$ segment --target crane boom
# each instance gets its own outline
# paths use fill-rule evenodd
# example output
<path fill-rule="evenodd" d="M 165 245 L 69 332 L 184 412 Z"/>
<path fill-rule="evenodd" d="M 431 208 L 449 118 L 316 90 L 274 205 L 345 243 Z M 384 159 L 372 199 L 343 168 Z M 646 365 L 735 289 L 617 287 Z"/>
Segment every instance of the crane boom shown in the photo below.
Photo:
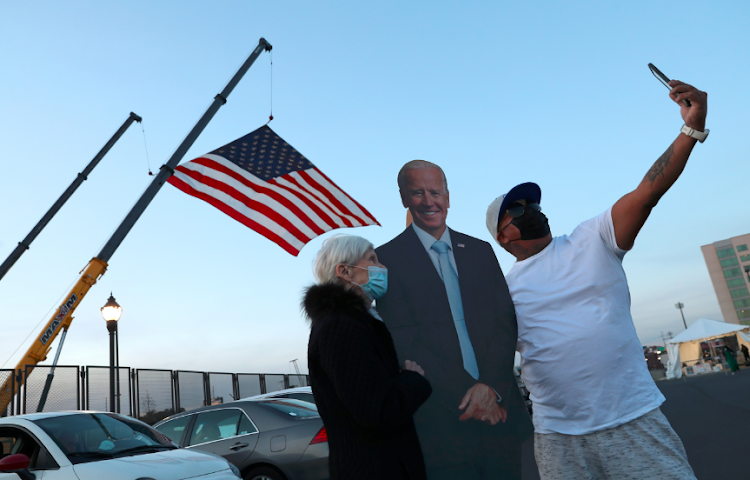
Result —
<path fill-rule="evenodd" d="M 297 362 L 298 359 L 295 359 L 290 361 L 290 363 L 292 363 L 296 372 L 297 377 L 301 377 L 301 373 Z"/>
<path fill-rule="evenodd" d="M 72 314 L 89 290 L 105 272 L 111 257 L 163 185 L 173 173 L 176 166 L 221 106 L 225 104 L 229 95 L 262 52 L 271 50 L 273 46 L 261 37 L 257 46 L 220 93 L 215 96 L 214 100 L 206 111 L 166 163 L 162 166 L 160 171 L 104 246 L 98 255 L 92 259 L 84 270 L 81 277 L 67 296 L 57 312 L 51 319 L 18 364 L 15 371 L 31 366 L 30 372 L 37 363 L 45 359 L 53 341 L 61 329 L 67 329 L 72 321 Z M 0 388 L 0 413 L 5 410 L 19 390 L 24 378 L 11 389 L 12 376 Z"/>
<path fill-rule="evenodd" d="M 14 371 L 17 372 L 27 366 L 32 366 L 46 359 L 48 353 L 54 340 L 61 331 L 69 327 L 73 319 L 73 313 L 90 289 L 106 271 L 107 263 L 94 257 L 83 271 L 82 275 L 70 291 L 64 298 L 63 302 L 46 324 L 44 328 L 18 363 Z M 20 388 L 20 382 L 17 382 L 11 392 L 11 377 L 0 388 L 0 412 L 4 411 Z M 33 370 L 29 369 L 27 374 Z"/>
<path fill-rule="evenodd" d="M 141 123 L 142 118 L 131 111 L 128 118 L 87 166 L 76 178 L 25 238 L 18 245 L 5 261 L 0 266 L 0 279 L 2 279 L 9 270 L 21 256 L 25 251 L 29 249 L 31 244 L 34 240 L 77 189 L 87 178 L 100 161 L 134 121 Z"/>

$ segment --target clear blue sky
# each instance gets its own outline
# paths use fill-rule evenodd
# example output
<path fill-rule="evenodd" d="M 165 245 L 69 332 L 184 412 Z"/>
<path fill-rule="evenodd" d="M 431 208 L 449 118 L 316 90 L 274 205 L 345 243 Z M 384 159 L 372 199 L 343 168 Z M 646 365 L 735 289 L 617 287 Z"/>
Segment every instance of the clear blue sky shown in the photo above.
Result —
<path fill-rule="evenodd" d="M 750 231 L 747 131 L 748 26 L 750 7 L 743 2 L 369 2 L 132 1 L 123 3 L 79 1 L 34 3 L 4 2 L 0 5 L 0 109 L 0 138 L 4 184 L 1 190 L 0 262 L 8 255 L 132 111 L 142 116 L 152 171 L 164 163 L 263 35 L 273 46 L 273 129 L 373 213 L 383 226 L 351 230 L 379 245 L 403 230 L 405 214 L 397 193 L 396 174 L 403 162 L 420 157 L 442 165 L 451 191 L 450 227 L 490 242 L 483 217 L 487 203 L 519 182 L 536 181 L 543 189 L 542 203 L 555 235 L 569 233 L 578 223 L 600 213 L 633 188 L 680 131 L 679 111 L 646 66 L 651 61 L 666 74 L 709 92 L 708 142 L 697 146 L 682 177 L 654 211 L 625 261 L 636 328 L 643 344 L 661 343 L 660 332 L 683 330 L 675 302 L 683 301 L 688 325 L 702 317 L 722 319 L 699 246 Z M 294 358 L 305 372 L 308 329 L 298 309 L 301 290 L 312 282 L 311 263 L 325 235 L 309 243 L 297 258 L 208 205 L 166 184 L 112 258 L 107 272 L 78 308 L 60 362 L 71 365 L 107 365 L 108 334 L 99 311 L 112 291 L 124 310 L 120 325 L 120 362 L 124 366 L 241 372 L 289 372 Z M 0 284 L 0 362 L 12 368 L 88 262 L 100 249 L 150 181 L 141 125 L 134 124 Z M 264 52 L 187 154 L 185 162 L 252 131 L 267 121 L 271 99 L 270 56 Z M 505 272 L 514 258 L 496 246 L 496 253 Z"/>

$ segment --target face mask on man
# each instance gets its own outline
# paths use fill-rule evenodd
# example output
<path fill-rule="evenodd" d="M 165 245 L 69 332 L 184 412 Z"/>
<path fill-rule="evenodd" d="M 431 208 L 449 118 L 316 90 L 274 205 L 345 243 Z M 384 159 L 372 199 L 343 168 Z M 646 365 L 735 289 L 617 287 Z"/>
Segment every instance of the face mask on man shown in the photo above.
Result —
<path fill-rule="evenodd" d="M 373 266 L 370 266 L 365 269 L 368 271 L 369 279 L 367 283 L 363 284 L 358 284 L 352 281 L 349 283 L 359 286 L 368 297 L 371 300 L 376 300 L 382 297 L 387 292 L 387 269 L 385 268 Z M 350 265 L 355 268 L 364 269 L 366 268 Z"/>
<path fill-rule="evenodd" d="M 546 236 L 550 233 L 550 230 L 547 217 L 539 210 L 532 208 L 525 208 L 523 213 L 521 216 L 512 219 L 511 223 L 519 229 L 521 236 L 521 240 L 534 240 L 542 238 Z"/>

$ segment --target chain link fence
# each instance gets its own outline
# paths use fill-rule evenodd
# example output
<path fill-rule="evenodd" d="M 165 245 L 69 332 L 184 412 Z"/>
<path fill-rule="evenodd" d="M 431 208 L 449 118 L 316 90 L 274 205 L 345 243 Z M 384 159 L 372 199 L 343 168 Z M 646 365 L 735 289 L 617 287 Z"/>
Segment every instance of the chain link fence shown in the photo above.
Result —
<path fill-rule="evenodd" d="M 288 382 L 288 375 L 266 374 L 265 375 L 265 393 L 281 390 L 287 388 Z"/>
<path fill-rule="evenodd" d="M 0 417 L 14 415 L 16 408 L 16 398 L 15 394 L 16 388 L 16 377 L 14 369 L 0 369 Z"/>
<path fill-rule="evenodd" d="M 80 371 L 78 366 L 57 366 L 54 370 L 54 375 L 51 379 L 51 383 L 41 412 L 49 412 L 80 409 Z M 23 412 L 28 413 L 40 411 L 39 406 L 52 366 L 31 366 L 27 365 L 24 371 Z"/>
<path fill-rule="evenodd" d="M 174 391 L 173 384 L 173 372 L 169 370 L 137 369 L 136 373 L 137 415 L 138 419 L 152 425 L 162 419 L 175 413 Z"/>
<path fill-rule="evenodd" d="M 288 388 L 303 387 L 308 386 L 307 377 L 306 375 L 294 375 L 290 374 L 288 377 Z"/>
<path fill-rule="evenodd" d="M 240 399 L 261 394 L 265 392 L 265 390 L 261 383 L 262 374 L 236 374 L 238 390 L 238 396 Z"/>
<path fill-rule="evenodd" d="M 82 405 L 84 409 L 109 411 L 111 394 L 110 389 L 111 381 L 114 385 L 115 411 L 129 416 L 133 416 L 132 407 L 132 396 L 130 376 L 132 371 L 127 367 L 118 367 L 114 368 L 99 366 L 87 366 L 85 369 L 85 394 L 83 397 L 85 401 Z"/>
<path fill-rule="evenodd" d="M 230 373 L 208 373 L 207 385 L 210 396 L 210 403 L 211 405 L 231 402 L 235 400 L 237 396 L 235 389 L 234 375 Z"/>
<path fill-rule="evenodd" d="M 185 371 L 175 371 L 176 392 L 177 396 L 176 401 L 177 412 L 195 409 L 207 405 L 206 390 L 205 385 L 206 381 L 205 376 L 205 372 Z"/>
<path fill-rule="evenodd" d="M 111 382 L 114 382 L 115 404 L 114 411 L 137 418 L 149 424 L 153 424 L 175 413 L 194 409 L 211 404 L 226 403 L 239 399 L 292 387 L 309 385 L 308 377 L 304 375 L 226 373 L 145 369 L 133 369 L 126 367 L 113 368 L 101 366 L 56 366 L 52 379 L 48 377 L 52 367 L 43 365 L 28 366 L 18 374 L 10 369 L 0 370 L 0 416 L 23 414 L 36 412 L 44 395 L 45 386 L 50 383 L 42 412 L 85 409 L 101 411 L 111 411 Z"/>

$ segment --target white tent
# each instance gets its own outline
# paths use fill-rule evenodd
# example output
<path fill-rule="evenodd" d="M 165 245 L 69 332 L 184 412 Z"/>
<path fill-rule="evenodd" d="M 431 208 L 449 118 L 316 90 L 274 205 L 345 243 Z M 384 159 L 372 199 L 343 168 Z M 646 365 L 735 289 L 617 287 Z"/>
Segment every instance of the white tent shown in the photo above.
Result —
<path fill-rule="evenodd" d="M 738 325 L 702 318 L 693 324 L 686 330 L 669 341 L 668 346 L 669 363 L 667 369 L 667 378 L 680 378 L 682 374 L 682 362 L 700 360 L 702 356 L 700 342 L 733 334 L 737 335 L 738 344 L 750 347 L 750 327 L 745 325 Z"/>

